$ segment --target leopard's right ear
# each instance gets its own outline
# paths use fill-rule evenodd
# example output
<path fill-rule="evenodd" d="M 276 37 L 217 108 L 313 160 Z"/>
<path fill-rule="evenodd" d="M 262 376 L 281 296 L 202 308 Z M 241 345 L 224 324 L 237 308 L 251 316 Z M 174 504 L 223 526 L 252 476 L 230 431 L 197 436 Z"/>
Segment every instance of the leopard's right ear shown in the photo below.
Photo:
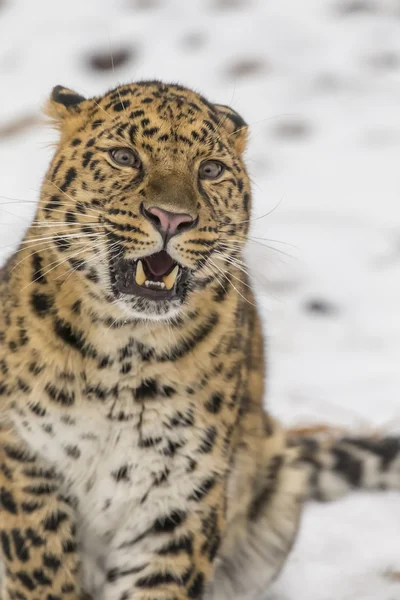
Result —
<path fill-rule="evenodd" d="M 61 128 L 64 121 L 69 118 L 78 116 L 82 110 L 82 104 L 87 100 L 83 96 L 72 90 L 59 85 L 53 88 L 51 95 L 44 108 L 44 113 L 56 122 L 57 125 Z"/>

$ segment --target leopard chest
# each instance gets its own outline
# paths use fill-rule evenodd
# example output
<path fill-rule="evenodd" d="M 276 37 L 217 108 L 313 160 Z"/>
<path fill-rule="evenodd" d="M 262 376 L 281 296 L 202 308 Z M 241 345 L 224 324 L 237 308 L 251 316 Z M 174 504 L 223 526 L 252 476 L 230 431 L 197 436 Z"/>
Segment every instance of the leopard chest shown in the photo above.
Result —
<path fill-rule="evenodd" d="M 63 478 L 63 491 L 74 499 L 84 553 L 92 556 L 100 551 L 105 556 L 126 531 L 133 537 L 149 527 L 157 516 L 185 507 L 185 502 L 213 464 L 208 446 L 204 452 L 206 438 L 211 440 L 207 424 L 185 398 L 177 396 L 173 399 L 165 397 L 135 404 L 126 420 L 112 419 L 108 410 L 99 410 L 98 406 L 83 402 L 67 412 L 47 406 L 45 415 L 27 419 L 25 415 L 15 414 L 14 421 L 18 432 L 30 448 L 39 454 L 45 463 L 50 463 Z M 96 561 L 102 558 L 96 555 Z"/>

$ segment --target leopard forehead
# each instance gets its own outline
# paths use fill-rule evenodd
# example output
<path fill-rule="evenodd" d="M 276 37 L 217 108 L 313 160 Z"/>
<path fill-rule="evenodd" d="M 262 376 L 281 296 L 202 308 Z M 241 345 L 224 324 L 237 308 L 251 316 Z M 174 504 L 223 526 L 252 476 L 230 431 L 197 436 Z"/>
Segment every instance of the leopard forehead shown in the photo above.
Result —
<path fill-rule="evenodd" d="M 139 143 L 148 151 L 153 152 L 156 146 L 168 141 L 175 143 L 175 150 L 185 146 L 184 151 L 193 146 L 197 148 L 206 145 L 210 150 L 217 145 L 220 152 L 223 148 L 237 158 L 243 152 L 246 140 L 247 128 L 245 121 L 232 109 L 223 105 L 213 104 L 204 97 L 192 90 L 179 85 L 153 81 L 122 85 L 101 96 L 87 99 L 69 89 L 58 86 L 54 89 L 46 108 L 47 114 L 55 120 L 62 133 L 61 142 L 68 140 L 73 133 L 81 134 L 73 141 L 78 145 L 87 134 L 91 134 L 95 140 L 100 137 L 104 139 L 110 139 L 127 135 L 133 144 Z"/>
<path fill-rule="evenodd" d="M 156 82 L 143 82 L 139 83 L 121 86 L 96 99 L 99 110 L 104 110 L 116 116 L 122 113 L 129 118 L 143 117 L 145 119 L 154 119 L 164 121 L 177 127 L 181 124 L 199 124 L 199 122 L 211 128 L 211 123 L 218 125 L 220 121 L 215 107 L 203 96 L 190 89 L 174 84 L 168 84 Z M 142 127 L 146 127 L 149 123 L 145 123 Z"/>

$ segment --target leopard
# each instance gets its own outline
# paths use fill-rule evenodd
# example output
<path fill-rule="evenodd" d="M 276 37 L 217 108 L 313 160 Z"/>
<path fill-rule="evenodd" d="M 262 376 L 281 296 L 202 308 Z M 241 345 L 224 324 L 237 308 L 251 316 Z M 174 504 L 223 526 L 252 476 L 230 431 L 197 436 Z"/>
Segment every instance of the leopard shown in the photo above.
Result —
<path fill-rule="evenodd" d="M 121 85 L 102 95 L 89 98 L 61 85 L 54 88 L 44 110 L 58 133 L 53 156 L 42 186 L 36 213 L 18 247 L 2 269 L 0 287 L 0 513 L 1 600 L 250 600 L 264 594 L 281 570 L 297 537 L 304 503 L 309 499 L 332 500 L 356 489 L 400 489 L 400 439 L 396 436 L 320 434 L 282 428 L 264 403 L 266 372 L 265 338 L 244 256 L 251 220 L 252 192 L 244 157 L 248 138 L 248 124 L 232 107 L 213 103 L 185 86 L 157 81 L 141 81 Z"/>

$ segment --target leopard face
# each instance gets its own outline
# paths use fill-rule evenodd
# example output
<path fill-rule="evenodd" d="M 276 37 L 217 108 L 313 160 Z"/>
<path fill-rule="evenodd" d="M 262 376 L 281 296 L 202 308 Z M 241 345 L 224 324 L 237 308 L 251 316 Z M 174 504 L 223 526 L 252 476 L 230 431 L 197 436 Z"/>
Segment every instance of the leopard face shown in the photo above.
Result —
<path fill-rule="evenodd" d="M 39 220 L 53 226 L 52 250 L 80 276 L 80 283 L 120 308 L 127 315 L 147 319 L 172 318 L 208 285 L 217 280 L 224 286 L 229 265 L 234 264 L 245 242 L 250 212 L 250 190 L 248 177 L 242 158 L 247 135 L 245 122 L 231 108 L 212 104 L 196 93 L 180 86 L 152 81 L 122 86 L 100 97 L 87 99 L 61 86 L 54 88 L 46 113 L 55 120 L 61 134 L 57 149 L 45 181 L 39 211 Z"/>

